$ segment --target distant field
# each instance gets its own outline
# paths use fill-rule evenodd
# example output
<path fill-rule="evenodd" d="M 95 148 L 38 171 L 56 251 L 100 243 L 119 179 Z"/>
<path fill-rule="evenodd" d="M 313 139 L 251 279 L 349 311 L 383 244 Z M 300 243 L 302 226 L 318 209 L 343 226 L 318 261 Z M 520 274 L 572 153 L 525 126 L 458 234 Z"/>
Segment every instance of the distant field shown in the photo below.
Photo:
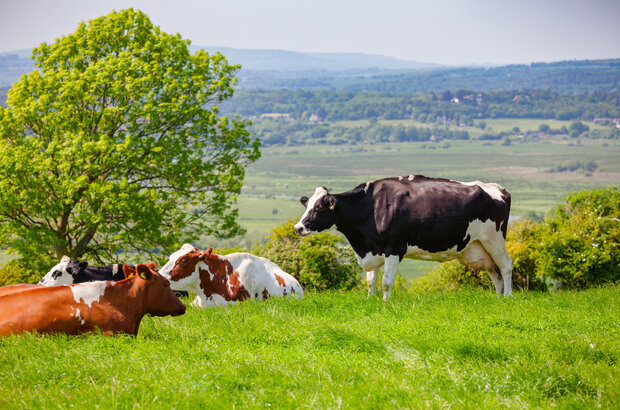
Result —
<path fill-rule="evenodd" d="M 517 127 L 523 132 L 530 131 L 538 131 L 539 126 L 543 124 L 549 125 L 551 129 L 560 129 L 564 126 L 568 129 L 573 121 L 566 121 L 550 119 L 508 118 L 490 119 L 476 120 L 476 124 L 483 120 L 486 124 L 486 129 L 468 126 L 462 127 L 452 124 L 446 126 L 451 130 L 463 130 L 469 132 L 470 136 L 476 137 L 486 132 L 505 132 L 510 131 Z M 437 127 L 437 124 L 420 122 L 411 119 L 405 120 L 378 120 L 378 123 L 384 125 L 399 126 L 397 125 L 431 128 Z M 369 124 L 369 120 L 357 120 L 353 121 L 336 121 L 330 124 L 334 126 L 351 127 L 363 127 Z M 609 128 L 601 125 L 583 121 L 591 130 L 596 129 L 604 130 Z"/>
<path fill-rule="evenodd" d="M 181 317 L 145 317 L 136 337 L 104 337 L 98 334 L 80 337 L 26 335 L 0 338 L 0 406 L 12 409 L 53 408 L 243 408 L 345 409 L 448 408 L 481 409 L 514 408 L 620 408 L 620 329 L 618 325 L 620 290 L 610 287 L 578 292 L 565 291 L 552 293 L 518 292 L 512 297 L 498 300 L 492 290 L 421 294 L 394 293 L 391 302 L 384 302 L 377 296 L 368 298 L 362 291 L 309 293 L 303 299 L 273 299 L 255 303 L 248 301 L 232 306 L 199 310 L 192 307 Z"/>

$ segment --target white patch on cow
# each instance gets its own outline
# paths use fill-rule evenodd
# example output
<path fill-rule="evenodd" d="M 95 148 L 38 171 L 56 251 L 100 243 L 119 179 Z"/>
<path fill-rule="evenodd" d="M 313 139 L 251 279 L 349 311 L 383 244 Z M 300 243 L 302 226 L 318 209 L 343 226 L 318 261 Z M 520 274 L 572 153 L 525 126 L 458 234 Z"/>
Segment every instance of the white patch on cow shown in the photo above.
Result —
<path fill-rule="evenodd" d="M 119 269 L 119 264 L 113 264 L 112 270 L 112 274 L 115 275 L 118 273 Z"/>
<path fill-rule="evenodd" d="M 71 259 L 67 256 L 63 256 L 58 264 L 51 268 L 49 272 L 40 280 L 39 284 L 45 286 L 52 286 L 65 285 L 74 283 L 74 279 L 72 275 L 67 272 L 66 268 Z M 59 270 L 61 273 L 58 277 L 54 278 L 53 273 Z"/>
<path fill-rule="evenodd" d="M 405 178 L 402 176 L 400 176 L 398 177 L 399 181 L 401 181 Z"/>
<path fill-rule="evenodd" d="M 78 308 L 74 314 L 74 317 L 80 321 L 82 325 L 85 324 L 85 320 L 81 317 L 80 313 L 80 309 Z"/>
<path fill-rule="evenodd" d="M 456 258 L 457 253 L 457 245 L 451 248 L 443 251 L 437 252 L 430 252 L 416 246 L 410 246 L 407 248 L 407 252 L 403 257 L 410 259 L 418 259 L 432 261 L 438 261 L 440 262 Z"/>
<path fill-rule="evenodd" d="M 199 287 L 200 283 L 200 269 L 206 270 L 210 273 L 207 266 L 202 262 L 197 263 L 193 272 L 189 275 L 176 281 L 171 278 L 167 275 L 166 278 L 169 280 L 172 290 L 194 290 Z M 210 276 L 213 278 L 213 275 Z"/>
<path fill-rule="evenodd" d="M 385 256 L 382 254 L 374 255 L 369 251 L 363 258 L 357 255 L 358 262 L 360 265 L 366 272 L 375 270 L 380 268 L 384 263 Z"/>
<path fill-rule="evenodd" d="M 185 255 L 193 251 L 198 250 L 193 245 L 186 243 L 177 251 L 170 255 L 169 259 L 165 265 L 157 272 L 165 277 L 170 281 L 169 274 L 172 269 L 173 269 L 176 262 L 180 257 Z"/>
<path fill-rule="evenodd" d="M 74 297 L 75 303 L 82 303 L 86 304 L 91 308 L 93 302 L 98 302 L 102 296 L 103 296 L 108 285 L 108 282 L 104 281 L 96 281 L 94 282 L 81 283 L 70 287 Z"/>
<path fill-rule="evenodd" d="M 481 188 L 490 196 L 497 201 L 504 202 L 504 199 L 502 193 L 503 188 L 499 185 L 494 183 L 484 183 L 480 181 L 474 181 L 470 182 L 458 182 L 464 185 L 471 186 L 477 185 Z"/>
<path fill-rule="evenodd" d="M 409 181 L 413 181 L 415 178 L 415 176 L 413 175 L 409 175 L 408 179 Z"/>
<path fill-rule="evenodd" d="M 364 189 L 364 192 L 367 193 L 369 188 L 372 183 L 373 182 L 367 182 Z"/>
<path fill-rule="evenodd" d="M 328 192 L 325 188 L 321 187 L 317 187 L 314 193 L 307 203 L 306 209 L 299 221 L 293 228 L 302 235 L 307 235 L 309 232 L 303 224 L 302 221 L 306 218 L 308 214 L 314 207 L 317 201 L 324 196 L 328 194 Z"/>

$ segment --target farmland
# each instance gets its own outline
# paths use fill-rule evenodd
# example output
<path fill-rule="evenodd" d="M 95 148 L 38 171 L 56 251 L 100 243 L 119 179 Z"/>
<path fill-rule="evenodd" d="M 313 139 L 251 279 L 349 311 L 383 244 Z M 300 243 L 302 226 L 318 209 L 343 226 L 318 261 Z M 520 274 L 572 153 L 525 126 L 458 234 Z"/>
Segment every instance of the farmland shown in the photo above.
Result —
<path fill-rule="evenodd" d="M 132 406 L 166 408 L 239 408 L 255 407 L 298 408 L 409 408 L 454 406 L 466 408 L 531 407 L 617 408 L 620 404 L 619 374 L 620 336 L 617 320 L 620 297 L 617 288 L 609 287 L 578 292 L 516 293 L 512 298 L 498 300 L 492 291 L 463 291 L 454 293 L 408 294 L 396 292 L 391 302 L 383 302 L 378 296 L 369 298 L 362 291 L 310 293 L 300 300 L 274 299 L 257 303 L 245 302 L 230 307 L 199 310 L 191 307 L 183 317 L 145 318 L 137 337 L 108 338 L 98 335 L 81 337 L 19 336 L 0 339 L 0 406 L 11 408 L 87 407 L 122 408 Z"/>

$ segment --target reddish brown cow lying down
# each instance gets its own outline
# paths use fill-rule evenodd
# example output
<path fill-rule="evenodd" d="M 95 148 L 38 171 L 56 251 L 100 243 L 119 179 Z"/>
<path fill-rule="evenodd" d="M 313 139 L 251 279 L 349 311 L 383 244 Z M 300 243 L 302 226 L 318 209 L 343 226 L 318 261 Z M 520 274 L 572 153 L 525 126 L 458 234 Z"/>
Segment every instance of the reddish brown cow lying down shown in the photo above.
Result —
<path fill-rule="evenodd" d="M 16 284 L 12 285 L 9 285 L 1 287 L 0 288 L 0 297 L 6 295 L 13 293 L 21 292 L 21 291 L 34 288 L 39 288 L 40 286 L 41 285 L 31 284 Z"/>
<path fill-rule="evenodd" d="M 118 282 L 100 281 L 50 287 L 36 286 L 0 296 L 0 335 L 35 331 L 39 333 L 64 333 L 72 335 L 100 330 L 106 335 L 125 333 L 136 335 L 142 318 L 147 314 L 155 316 L 178 315 L 185 313 L 185 305 L 174 295 L 167 280 L 152 269 L 152 265 L 139 264 L 135 270 L 129 267 L 124 268 L 127 279 Z"/>

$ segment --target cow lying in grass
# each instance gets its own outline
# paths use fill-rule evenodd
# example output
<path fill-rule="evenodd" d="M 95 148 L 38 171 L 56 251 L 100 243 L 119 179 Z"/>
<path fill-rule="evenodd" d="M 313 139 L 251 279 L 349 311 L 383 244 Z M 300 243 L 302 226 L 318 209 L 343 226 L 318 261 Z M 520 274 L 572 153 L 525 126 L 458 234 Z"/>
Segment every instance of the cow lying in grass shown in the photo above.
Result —
<path fill-rule="evenodd" d="M 136 335 L 142 318 L 147 314 L 155 316 L 182 315 L 185 311 L 185 306 L 174 294 L 170 288 L 169 281 L 153 270 L 154 264 L 148 265 L 140 264 L 134 269 L 125 265 L 123 269 L 127 279 L 116 282 L 100 281 L 50 287 L 36 286 L 0 296 L 0 335 L 7 335 L 25 332 L 79 334 L 94 331 L 98 329 L 106 335 L 122 333 Z"/>
<path fill-rule="evenodd" d="M 299 297 L 303 296 L 303 290 L 297 280 L 271 261 L 248 253 L 236 253 L 225 255 L 218 255 L 212 254 L 212 248 L 202 252 L 190 244 L 185 244 L 180 250 L 171 255 L 169 260 L 159 272 L 169 279 L 173 289 L 194 291 L 198 294 L 192 304 L 200 307 L 222 305 L 246 299 L 261 299 L 276 296 L 288 296 Z"/>
<path fill-rule="evenodd" d="M 94 281 L 119 281 L 125 279 L 123 268 L 124 264 L 115 264 L 104 266 L 96 266 L 90 265 L 85 261 L 71 260 L 68 256 L 63 256 L 60 262 L 56 265 L 40 280 L 39 284 L 46 286 L 54 286 L 77 283 L 82 283 Z M 176 296 L 183 297 L 188 296 L 188 292 L 175 292 Z M 135 265 L 125 265 L 131 268 L 135 268 Z"/>

